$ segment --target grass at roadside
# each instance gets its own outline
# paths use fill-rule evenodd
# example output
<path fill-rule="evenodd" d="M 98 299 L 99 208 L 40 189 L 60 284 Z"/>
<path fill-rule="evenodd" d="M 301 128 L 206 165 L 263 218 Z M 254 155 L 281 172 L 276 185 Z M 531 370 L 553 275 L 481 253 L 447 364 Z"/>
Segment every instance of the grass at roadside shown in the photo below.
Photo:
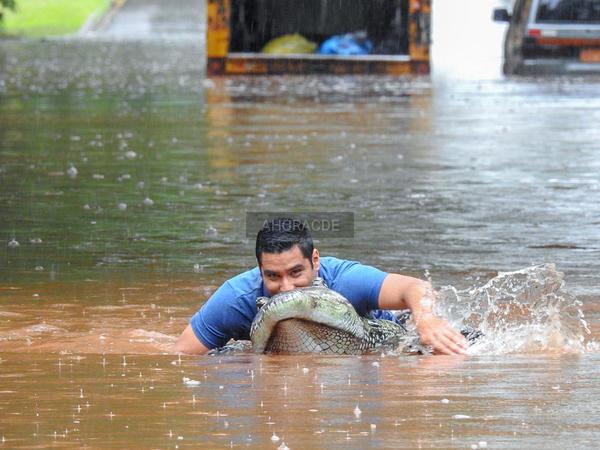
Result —
<path fill-rule="evenodd" d="M 101 13 L 107 10 L 112 0 L 16 0 L 16 11 L 6 11 L 4 21 L 0 28 L 0 34 L 16 36 L 39 37 L 70 34 L 79 30 L 93 12 Z"/>

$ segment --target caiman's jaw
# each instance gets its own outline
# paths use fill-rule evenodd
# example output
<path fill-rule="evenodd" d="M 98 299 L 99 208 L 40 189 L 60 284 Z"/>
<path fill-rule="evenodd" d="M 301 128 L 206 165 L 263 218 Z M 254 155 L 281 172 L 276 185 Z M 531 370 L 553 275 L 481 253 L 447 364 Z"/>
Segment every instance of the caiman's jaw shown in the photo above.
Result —
<path fill-rule="evenodd" d="M 326 287 L 320 278 L 316 278 L 312 286 L 279 293 L 269 299 L 261 298 L 257 301 L 258 312 L 251 327 L 250 334 L 255 352 L 306 353 L 322 352 L 340 354 L 356 354 L 398 342 L 405 330 L 399 325 L 386 320 L 378 320 L 376 324 L 372 323 L 373 319 L 361 318 L 347 299 Z"/>

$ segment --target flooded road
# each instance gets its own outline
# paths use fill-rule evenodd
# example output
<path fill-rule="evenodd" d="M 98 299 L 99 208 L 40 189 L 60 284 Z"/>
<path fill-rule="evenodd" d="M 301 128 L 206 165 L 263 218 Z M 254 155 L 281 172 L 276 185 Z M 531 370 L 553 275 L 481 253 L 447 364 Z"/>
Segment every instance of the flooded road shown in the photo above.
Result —
<path fill-rule="evenodd" d="M 507 79 L 473 71 L 437 72 L 431 77 L 285 77 L 204 79 L 202 40 L 88 38 L 0 42 L 0 444 L 8 448 L 55 447 L 128 448 L 280 448 L 417 448 L 595 448 L 599 426 L 593 408 L 600 400 L 597 377 L 600 306 L 600 247 L 600 147 L 600 78 Z M 168 356 L 170 346 L 192 314 L 223 280 L 254 265 L 253 242 L 245 237 L 245 212 L 288 210 L 308 211 L 349 211 L 355 213 L 355 237 L 317 242 L 322 254 L 357 260 L 388 270 L 431 279 L 436 288 L 481 286 L 500 271 L 514 271 L 533 264 L 553 263 L 564 275 L 565 310 L 582 310 L 590 332 L 576 330 L 584 345 L 577 351 L 566 345 L 539 345 L 545 330 L 530 326 L 526 347 L 495 345 L 465 358 L 380 355 L 332 358 L 241 355 L 221 358 Z M 537 311 L 550 313 L 555 303 L 543 303 Z"/>

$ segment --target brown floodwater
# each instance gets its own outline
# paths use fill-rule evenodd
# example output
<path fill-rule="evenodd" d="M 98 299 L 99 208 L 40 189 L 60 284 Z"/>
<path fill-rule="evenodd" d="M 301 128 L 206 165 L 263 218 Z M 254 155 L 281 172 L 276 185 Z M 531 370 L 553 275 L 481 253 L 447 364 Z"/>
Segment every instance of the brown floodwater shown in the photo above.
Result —
<path fill-rule="evenodd" d="M 9 448 L 353 448 L 596 448 L 600 426 L 597 410 L 598 386 L 589 380 L 600 361 L 596 355 L 530 355 L 479 357 L 395 357 L 373 356 L 349 357 L 244 355 L 200 358 L 153 355 L 109 355 L 47 352 L 30 354 L 25 358 L 15 353 L 2 354 L 0 410 L 2 414 L 2 446 Z"/>
<path fill-rule="evenodd" d="M 600 384 L 598 380 L 600 328 L 600 146 L 600 80 L 594 77 L 533 79 L 416 77 L 275 77 L 205 80 L 202 66 L 203 42 L 182 41 L 86 39 L 0 41 L 0 448 L 391 448 L 596 448 L 600 435 Z M 387 270 L 430 279 L 441 295 L 440 310 L 456 324 L 471 323 L 485 330 L 486 336 L 466 357 L 414 356 L 392 353 L 347 357 L 253 355 L 178 357 L 170 348 L 192 314 L 226 278 L 254 266 L 253 243 L 245 234 L 246 211 L 349 211 L 355 216 L 354 237 L 318 241 L 321 253 L 361 261 Z M 550 275 L 536 278 L 534 269 L 514 272 L 540 263 Z M 500 272 L 513 272 L 488 284 Z"/>

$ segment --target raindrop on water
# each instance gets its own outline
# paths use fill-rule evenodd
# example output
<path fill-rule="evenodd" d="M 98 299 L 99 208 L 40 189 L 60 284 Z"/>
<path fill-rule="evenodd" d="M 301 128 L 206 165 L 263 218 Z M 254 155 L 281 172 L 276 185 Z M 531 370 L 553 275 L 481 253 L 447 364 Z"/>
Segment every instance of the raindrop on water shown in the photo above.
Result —
<path fill-rule="evenodd" d="M 218 235 L 218 232 L 216 228 L 215 228 L 211 225 L 210 225 L 206 228 L 205 233 L 206 234 L 204 235 L 213 237 Z"/>
<path fill-rule="evenodd" d="M 73 178 L 77 177 L 78 173 L 78 172 L 77 168 L 73 165 L 71 165 L 67 171 L 67 175 L 71 178 Z"/>
<path fill-rule="evenodd" d="M 183 383 L 188 386 L 197 386 L 201 384 L 201 382 L 197 380 L 193 380 L 193 379 L 187 377 L 183 377 Z M 195 403 L 195 396 L 193 400 Z"/>

